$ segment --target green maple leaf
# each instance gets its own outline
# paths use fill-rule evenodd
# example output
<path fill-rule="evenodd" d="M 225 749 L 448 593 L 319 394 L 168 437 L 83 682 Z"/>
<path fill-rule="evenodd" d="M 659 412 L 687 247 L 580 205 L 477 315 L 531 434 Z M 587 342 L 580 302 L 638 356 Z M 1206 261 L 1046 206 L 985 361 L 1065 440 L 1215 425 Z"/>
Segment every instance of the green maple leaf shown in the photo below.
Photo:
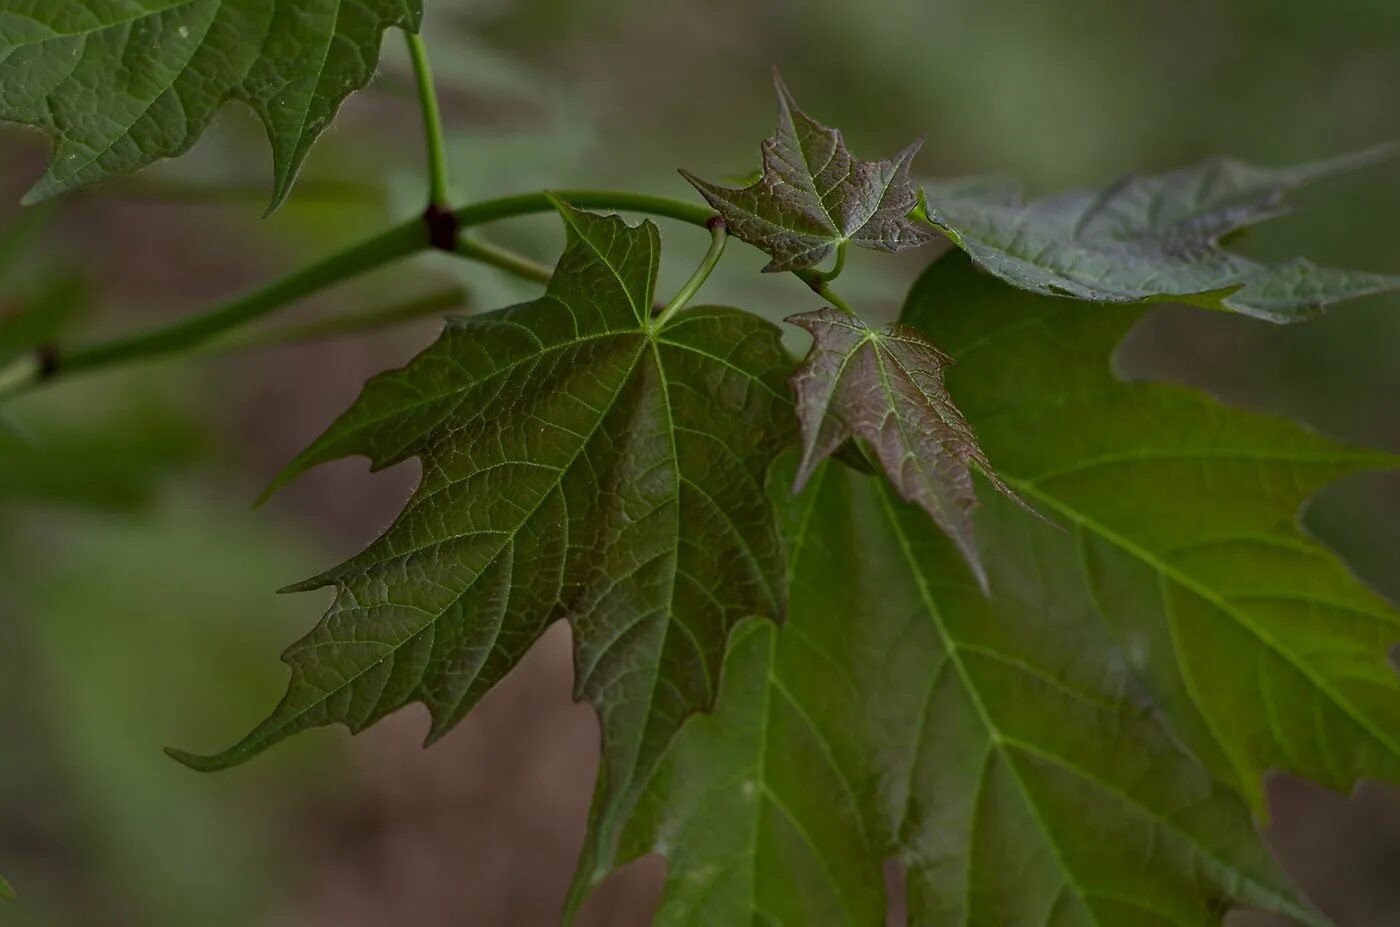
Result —
<path fill-rule="evenodd" d="M 774 475 L 789 543 L 789 615 L 783 627 L 751 621 L 732 636 L 715 713 L 691 719 L 659 767 L 624 831 L 621 860 L 659 851 L 669 860 L 657 925 L 739 924 L 841 927 L 884 923 L 884 860 L 898 855 L 907 869 L 909 924 L 924 927 L 985 924 L 1203 927 L 1218 924 L 1231 906 L 1272 910 L 1315 925 L 1324 921 L 1297 899 L 1255 833 L 1246 805 L 1176 742 L 1160 715 L 1144 702 L 1111 635 L 1075 572 L 1075 552 L 1059 531 L 1001 499 L 983 508 L 978 527 L 994 538 L 990 599 L 971 578 L 958 552 L 917 507 L 899 501 L 883 481 L 827 464 L 800 498 L 789 498 L 790 466 Z"/>
<path fill-rule="evenodd" d="M 293 670 L 289 691 L 270 717 L 228 751 L 206 758 L 175 754 L 197 769 L 216 769 L 239 763 L 294 732 L 338 721 L 357 731 L 410 702 L 424 702 L 433 717 L 429 742 L 442 736 L 515 665 L 551 622 L 567 617 L 575 631 L 577 697 L 591 700 L 600 716 L 604 745 L 589 852 L 607 866 L 618 823 L 686 716 L 711 706 L 728 633 L 743 617 L 781 615 L 782 549 L 762 479 L 792 430 L 785 379 L 791 365 L 776 326 L 740 310 L 713 307 L 684 310 L 657 331 L 651 318 L 661 239 L 655 226 L 590 215 L 560 204 L 569 242 L 543 298 L 510 309 L 452 321 L 439 340 L 404 368 L 371 379 L 358 401 L 282 475 L 283 480 L 325 461 L 360 453 L 378 468 L 416 457 L 424 466 L 421 483 L 394 524 L 362 554 L 294 589 L 334 586 L 335 602 L 317 627 L 284 655 Z"/>
<path fill-rule="evenodd" d="M 927 217 L 987 270 L 1015 286 L 1035 292 L 1112 303 L 1130 303 L 1166 299 L 1234 311 L 1277 322 L 1293 322 L 1312 317 L 1334 301 L 1400 288 L 1400 277 L 1323 267 L 1302 259 L 1267 265 L 1223 250 L 1220 239 L 1247 226 L 1282 214 L 1285 193 L 1337 171 L 1368 165 L 1389 154 L 1391 149 L 1375 149 L 1354 155 L 1282 169 L 1263 168 L 1221 158 L 1194 167 L 1154 176 L 1130 176 L 1104 189 L 1063 194 L 1023 204 L 997 189 L 961 196 L 932 187 L 927 190 Z"/>
<path fill-rule="evenodd" d="M 188 151 L 226 102 L 239 99 L 252 107 L 266 126 L 274 157 L 274 208 L 286 198 L 308 151 L 350 93 L 365 86 L 375 71 L 382 33 L 391 26 L 417 32 L 423 15 L 419 0 L 0 0 L 0 118 L 39 127 L 52 137 L 55 147 L 50 167 L 25 198 L 33 203 Z"/>
<path fill-rule="evenodd" d="M 917 204 L 917 194 L 908 176 L 911 162 L 923 141 L 917 141 L 887 161 L 862 161 L 851 156 L 839 131 L 824 126 L 803 113 L 775 71 L 775 81 L 780 103 L 780 117 L 776 134 L 762 143 L 763 176 L 744 188 L 725 187 L 704 181 L 684 170 L 680 172 L 723 217 L 731 234 L 767 252 L 773 258 L 764 270 L 772 273 L 814 267 L 846 243 L 891 252 L 922 246 L 934 238 L 928 229 L 909 217 Z"/>
<path fill-rule="evenodd" d="M 1124 383 L 1112 374 L 1107 358 L 1142 310 L 1113 310 L 1006 288 L 955 254 L 934 264 L 912 291 L 902 320 L 935 339 L 959 360 L 949 373 L 949 387 L 1008 486 L 1069 531 L 1060 542 L 1075 553 L 1076 573 L 1115 630 L 1136 667 L 1192 749 L 1263 812 L 1262 775 L 1271 770 L 1285 770 L 1342 791 L 1364 778 L 1400 781 L 1400 678 L 1386 656 L 1400 635 L 1400 614 L 1361 584 L 1332 553 L 1298 526 L 1296 514 L 1318 488 L 1349 473 L 1400 465 L 1398 458 L 1327 440 L 1286 422 L 1228 408 L 1197 392 L 1162 384 Z M 982 538 L 986 550 L 996 549 L 996 539 Z"/>
<path fill-rule="evenodd" d="M 0 899 L 12 902 L 16 900 L 16 895 L 10 883 L 2 876 L 0 876 Z"/>
<path fill-rule="evenodd" d="M 859 318 L 829 307 L 786 319 L 814 335 L 812 349 L 791 380 L 802 433 L 802 455 L 794 485 L 799 492 L 820 463 L 853 437 L 865 440 L 902 496 L 921 505 L 958 547 L 978 578 L 985 583 L 985 574 L 973 535 L 972 510 L 976 502 L 970 465 L 976 465 L 1001 490 L 1015 497 L 995 475 L 971 430 L 944 387 L 943 370 L 953 361 L 918 331 L 896 323 L 872 329 Z"/>

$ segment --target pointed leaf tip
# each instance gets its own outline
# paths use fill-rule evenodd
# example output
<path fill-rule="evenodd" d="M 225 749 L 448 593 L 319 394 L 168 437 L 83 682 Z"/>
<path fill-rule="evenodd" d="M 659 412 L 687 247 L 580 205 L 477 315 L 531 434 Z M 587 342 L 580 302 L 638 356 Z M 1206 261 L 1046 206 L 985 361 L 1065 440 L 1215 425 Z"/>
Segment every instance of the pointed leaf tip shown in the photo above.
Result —
<path fill-rule="evenodd" d="M 350 95 L 367 85 L 376 72 L 384 32 L 391 27 L 418 28 L 422 18 L 422 0 L 358 0 L 355 16 L 337 15 L 338 0 L 171 3 L 37 3 L 0 0 L 6 45 L 26 52 L 0 63 L 1 119 L 37 127 L 54 142 L 47 170 L 25 197 L 27 204 L 98 183 L 189 151 L 229 101 L 246 102 L 262 120 L 272 147 L 274 182 L 269 214 L 285 201 L 310 150 Z M 325 54 L 287 53 L 296 49 L 324 48 Z M 74 11 L 81 11 L 81 28 L 75 27 Z"/>

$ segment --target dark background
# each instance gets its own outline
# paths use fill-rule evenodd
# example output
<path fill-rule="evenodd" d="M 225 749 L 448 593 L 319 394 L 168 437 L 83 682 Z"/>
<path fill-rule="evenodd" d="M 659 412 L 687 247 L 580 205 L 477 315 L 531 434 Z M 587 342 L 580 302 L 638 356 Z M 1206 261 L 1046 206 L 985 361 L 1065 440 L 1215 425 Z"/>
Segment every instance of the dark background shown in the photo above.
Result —
<path fill-rule="evenodd" d="M 440 746 L 421 752 L 426 715 L 411 709 L 353 740 L 341 728 L 302 736 L 242 770 L 202 777 L 165 759 L 161 746 L 221 747 L 273 705 L 286 681 L 276 655 L 320 616 L 325 593 L 278 597 L 272 592 L 362 548 L 392 517 L 416 478 L 410 466 L 370 478 L 361 460 L 323 467 L 254 512 L 249 503 L 272 474 L 348 404 L 367 375 L 402 362 L 435 335 L 430 317 L 387 333 L 263 351 L 224 351 L 76 381 L 25 400 L 11 414 L 41 450 L 0 447 L 0 863 L 25 900 L 0 909 L 0 923 L 22 925 L 540 925 L 554 923 L 582 836 L 597 754 L 592 710 L 570 703 L 569 632 L 561 626 Z M 1126 170 L 1163 170 L 1222 152 L 1271 165 L 1317 158 L 1400 137 L 1400 4 L 1390 0 L 1075 0 L 1071 2 L 656 0 L 428 0 L 428 38 L 448 114 L 458 201 L 546 187 L 615 186 L 693 197 L 675 167 L 714 177 L 748 173 L 774 120 L 768 69 L 776 63 L 809 111 L 844 130 L 857 155 L 879 157 L 926 133 L 921 175 L 996 173 L 1022 178 L 1032 194 L 1107 182 Z M 40 171 L 46 147 L 33 133 L 0 134 L 1 228 L 32 222 L 33 240 L 0 259 L 0 309 L 48 298 L 81 314 L 79 335 L 121 330 L 197 311 L 417 211 L 422 196 L 421 135 L 400 35 L 390 33 L 380 80 L 350 103 L 315 152 L 290 204 L 263 221 L 271 169 L 261 130 L 246 111 L 231 107 L 191 155 L 23 217 L 14 202 Z M 1119 358 L 1125 373 L 1200 384 L 1232 403 L 1298 418 L 1327 433 L 1400 453 L 1400 294 L 1344 304 L 1322 320 L 1292 329 L 1168 306 L 1148 317 Z M 1400 924 L 1400 794 L 1368 785 L 1348 799 L 1290 780 L 1274 782 L 1271 836 L 1288 868 L 1342 927 Z M 1400 274 L 1400 162 L 1391 162 L 1299 196 L 1306 213 L 1255 230 L 1239 247 L 1258 257 L 1294 256 Z M 1306 520 L 1391 598 L 1400 597 L 1400 477 L 1381 473 L 1328 488 Z M 430 256 L 378 273 L 287 313 L 287 320 L 343 313 L 463 284 L 474 308 L 494 308 L 537 291 L 485 268 Z M 737 245 L 704 296 L 775 316 L 812 308 L 813 296 L 790 278 L 758 277 L 759 253 Z M 873 315 L 892 315 L 926 255 L 853 255 L 842 293 Z M 585 911 L 584 924 L 643 925 L 656 896 L 661 865 L 650 860 L 616 877 Z M 705 234 L 667 224 L 662 290 L 677 283 L 699 257 Z M 550 260 L 560 237 L 547 218 L 492 228 L 495 239 Z"/>

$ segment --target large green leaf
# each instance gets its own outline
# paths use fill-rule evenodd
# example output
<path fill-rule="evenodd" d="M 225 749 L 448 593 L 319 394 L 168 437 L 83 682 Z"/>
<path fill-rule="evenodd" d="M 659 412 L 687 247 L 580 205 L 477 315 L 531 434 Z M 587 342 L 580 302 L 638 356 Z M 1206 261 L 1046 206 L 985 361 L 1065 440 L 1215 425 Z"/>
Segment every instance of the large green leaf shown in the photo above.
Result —
<path fill-rule="evenodd" d="M 569 242 L 543 298 L 511 309 L 452 321 L 439 341 L 405 367 L 370 380 L 356 404 L 288 468 L 287 477 L 330 459 L 362 453 L 378 468 L 416 457 L 424 465 L 421 483 L 394 524 L 361 555 L 295 588 L 335 587 L 335 601 L 319 625 L 284 656 L 293 669 L 289 692 L 270 717 L 234 747 L 213 757 L 178 756 L 199 769 L 217 769 L 241 762 L 293 732 L 338 721 L 357 731 L 410 702 L 423 702 L 433 718 L 429 741 L 444 735 L 514 665 L 553 620 L 568 617 L 575 631 L 578 696 L 595 704 L 603 731 L 603 758 L 589 854 L 607 868 L 620 816 L 633 802 L 684 718 L 712 704 L 728 633 L 745 616 L 778 617 L 782 607 L 782 550 L 763 483 L 768 466 L 793 430 L 785 380 L 790 364 L 774 325 L 737 309 L 699 308 L 682 312 L 657 331 L 651 320 L 660 241 L 656 227 L 581 213 L 561 204 Z"/>
<path fill-rule="evenodd" d="M 1245 805 L 1181 748 L 1134 687 L 1127 665 L 1075 573 L 1075 553 L 1058 530 L 1001 498 L 982 508 L 978 531 L 995 539 L 990 600 L 970 575 L 957 550 L 920 509 L 900 501 L 883 482 L 828 463 L 799 498 L 785 503 L 790 575 L 788 621 L 781 627 L 755 621 L 733 635 L 715 714 L 691 719 L 659 768 L 624 834 L 623 859 L 660 851 L 670 864 L 657 924 L 831 927 L 882 924 L 886 908 L 882 865 L 892 855 L 907 867 L 909 923 L 931 927 L 986 925 L 1129 927 L 1218 924 L 1230 906 L 1262 908 L 1320 923 L 1294 896 L 1255 834 Z M 790 468 L 776 474 L 775 489 L 787 496 Z"/>
<path fill-rule="evenodd" d="M 933 185 L 926 189 L 927 216 L 987 270 L 1014 286 L 1041 293 L 1119 304 L 1171 298 L 1234 311 L 1277 322 L 1292 322 L 1312 317 L 1332 302 L 1400 287 L 1400 277 L 1322 267 L 1301 259 L 1271 266 L 1220 249 L 1220 239 L 1244 227 L 1280 215 L 1285 193 L 1336 171 L 1368 165 L 1391 150 L 1377 149 L 1330 160 L 1281 169 L 1262 168 L 1223 158 L 1158 176 L 1131 175 L 1101 190 L 1071 192 L 1023 204 L 1001 187 L 967 191 Z"/>
<path fill-rule="evenodd" d="M 812 267 L 848 243 L 891 252 L 922 246 L 934 237 L 927 228 L 909 218 L 918 198 L 909 178 L 910 165 L 923 141 L 917 141 L 886 161 L 862 161 L 851 156 L 839 131 L 825 126 L 803 113 L 775 72 L 781 114 L 776 134 L 762 143 L 763 175 L 744 188 L 725 187 L 704 181 L 686 171 L 681 172 L 724 218 L 730 233 L 768 253 L 772 259 L 764 271 L 789 271 Z"/>
<path fill-rule="evenodd" d="M 417 31 L 422 17 L 422 0 L 0 0 L 0 118 L 39 127 L 52 137 L 55 147 L 49 169 L 25 198 L 32 203 L 183 153 L 191 147 L 227 101 L 238 99 L 252 107 L 265 124 L 274 155 L 274 207 L 287 196 L 305 156 L 350 93 L 364 86 L 375 72 L 382 33 L 391 26 Z"/>
<path fill-rule="evenodd" d="M 1113 375 L 1107 358 L 1141 311 L 1093 306 L 1007 288 L 955 253 L 933 265 L 912 291 L 903 317 L 957 357 L 948 385 L 1004 480 L 1031 504 L 1070 530 L 1060 538 L 1080 582 L 1085 583 L 1133 662 L 1191 747 L 1262 811 L 1262 775 L 1284 769 L 1343 791 L 1363 777 L 1400 781 L 1400 680 L 1386 653 L 1400 636 L 1400 614 L 1363 586 L 1334 555 L 1297 525 L 1298 510 L 1319 487 L 1350 472 L 1398 465 L 1396 458 L 1327 440 L 1286 422 L 1228 408 L 1195 391 L 1165 385 L 1124 383 Z"/>

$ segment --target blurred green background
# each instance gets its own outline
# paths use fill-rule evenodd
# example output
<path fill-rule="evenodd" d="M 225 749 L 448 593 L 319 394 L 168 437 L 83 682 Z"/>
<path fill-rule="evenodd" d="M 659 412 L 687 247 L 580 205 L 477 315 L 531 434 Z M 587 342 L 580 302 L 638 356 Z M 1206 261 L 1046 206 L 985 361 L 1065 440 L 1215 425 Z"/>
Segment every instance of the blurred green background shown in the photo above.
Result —
<path fill-rule="evenodd" d="M 274 596 L 273 591 L 357 550 L 390 520 L 416 476 L 407 466 L 370 478 L 360 460 L 323 467 L 256 512 L 249 505 L 263 483 L 353 398 L 365 376 L 400 363 L 433 337 L 438 323 L 426 316 L 391 332 L 263 350 L 224 344 L 197 357 L 74 381 L 12 405 L 0 427 L 0 863 L 24 902 L 0 908 L 0 923 L 22 925 L 534 925 L 554 922 L 581 838 L 597 754 L 592 711 L 570 703 L 568 633 L 560 628 L 441 746 L 418 751 L 426 718 L 412 710 L 354 740 L 338 729 L 304 736 L 245 769 L 206 778 L 164 758 L 162 746 L 221 747 L 278 698 L 286 677 L 274 656 L 318 618 L 326 595 Z M 749 173 L 774 119 L 768 69 L 776 64 L 809 111 L 844 130 L 858 156 L 883 156 L 923 133 L 922 175 L 1009 174 L 1037 194 L 1226 154 L 1270 164 L 1317 158 L 1400 137 L 1400 4 L 1392 0 L 1086 0 L 986 3 L 975 0 L 568 0 L 428 1 L 428 36 L 450 126 L 458 201 L 546 187 L 613 186 L 694 197 L 674 169 L 715 176 Z M 0 135 L 0 352 L 39 316 L 83 338 L 189 313 L 416 212 L 423 194 L 420 130 L 400 36 L 388 35 L 380 79 L 351 102 L 315 152 L 292 202 L 264 221 L 270 157 L 252 116 L 232 108 L 189 156 L 34 213 L 13 205 L 43 165 L 43 140 L 18 130 Z M 1232 403 L 1294 417 L 1330 434 L 1400 453 L 1400 294 L 1345 304 L 1320 321 L 1289 329 L 1169 306 L 1151 314 L 1119 354 L 1122 373 L 1198 384 Z M 1400 796 L 1369 785 L 1350 798 L 1278 781 L 1270 837 L 1290 870 L 1342 927 L 1400 924 Z M 1299 198 L 1307 214 L 1260 228 L 1239 246 L 1260 258 L 1302 254 L 1331 263 L 1400 274 L 1400 160 L 1334 181 Z M 1400 477 L 1378 473 L 1329 488 L 1307 511 L 1308 523 L 1390 598 L 1400 598 Z M 535 291 L 481 267 L 430 255 L 324 295 L 285 317 L 309 320 L 465 286 L 469 308 L 494 308 Z M 757 251 L 734 247 L 705 294 L 777 317 L 812 307 L 812 296 L 790 278 L 760 277 Z M 842 291 L 873 315 L 892 315 L 927 254 L 889 256 L 854 254 Z M 644 925 L 661 868 L 650 861 L 621 874 L 589 905 L 583 924 Z M 493 228 L 496 240 L 549 260 L 561 238 L 547 218 Z M 663 289 L 680 281 L 704 247 L 704 233 L 668 225 Z"/>

